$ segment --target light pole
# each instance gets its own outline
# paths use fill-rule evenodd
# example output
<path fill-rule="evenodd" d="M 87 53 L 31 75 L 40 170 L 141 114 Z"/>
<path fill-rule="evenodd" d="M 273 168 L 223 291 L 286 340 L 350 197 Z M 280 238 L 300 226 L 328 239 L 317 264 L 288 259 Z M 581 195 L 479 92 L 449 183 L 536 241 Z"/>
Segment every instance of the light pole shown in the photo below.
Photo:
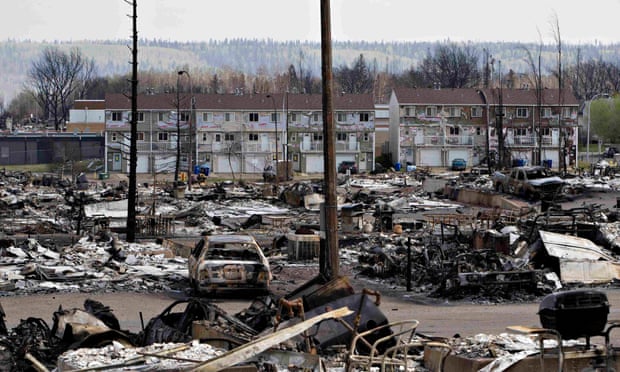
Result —
<path fill-rule="evenodd" d="M 193 133 L 192 128 L 193 110 L 194 102 L 194 98 L 195 97 L 191 96 L 190 101 L 190 108 L 189 115 L 187 120 L 188 124 L 188 174 L 187 172 L 188 178 L 187 180 L 188 184 L 188 190 L 191 190 L 191 176 L 193 171 L 192 162 L 192 143 L 193 139 L 192 137 Z M 181 75 L 186 74 L 188 78 L 189 86 L 189 94 L 192 95 L 193 93 L 192 88 L 191 77 L 189 73 L 185 70 L 179 70 L 178 73 L 178 79 Z"/>
<path fill-rule="evenodd" d="M 180 73 L 177 77 L 176 96 L 176 132 L 177 136 L 176 143 L 176 159 L 175 164 L 174 185 L 175 189 L 178 185 L 179 174 L 180 164 L 180 97 L 179 93 L 180 81 Z"/>
<path fill-rule="evenodd" d="M 277 110 L 274 97 L 270 94 L 269 94 L 265 97 L 270 98 L 271 98 L 273 106 L 274 119 L 275 123 L 275 159 L 276 165 L 275 170 L 276 184 L 278 184 L 279 180 L 279 174 L 278 153 L 278 129 Z"/>
<path fill-rule="evenodd" d="M 590 163 L 590 149 L 589 151 L 590 143 L 590 133 L 591 117 L 590 112 L 591 114 L 591 105 L 594 100 L 599 97 L 606 96 L 608 99 L 609 95 L 606 93 L 598 93 L 593 96 L 588 102 L 588 117 L 587 130 L 586 157 L 586 161 L 589 165 Z"/>

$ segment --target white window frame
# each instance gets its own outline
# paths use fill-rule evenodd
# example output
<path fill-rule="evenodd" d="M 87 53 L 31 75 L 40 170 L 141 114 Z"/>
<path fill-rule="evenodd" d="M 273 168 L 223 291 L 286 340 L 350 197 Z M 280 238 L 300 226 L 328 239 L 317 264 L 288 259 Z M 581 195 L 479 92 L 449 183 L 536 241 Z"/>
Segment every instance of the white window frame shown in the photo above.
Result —
<path fill-rule="evenodd" d="M 275 123 L 277 122 L 281 122 L 280 117 L 280 113 L 278 112 L 273 112 L 270 114 L 271 122 Z"/>
<path fill-rule="evenodd" d="M 248 121 L 251 122 L 258 122 L 259 120 L 259 116 L 258 112 L 252 112 L 248 113 Z"/>
<path fill-rule="evenodd" d="M 473 106 L 475 107 L 471 107 L 471 117 L 482 117 L 483 108 L 482 110 L 482 108 L 478 106 Z"/>
<path fill-rule="evenodd" d="M 337 132 L 336 135 L 336 140 L 339 141 L 347 141 L 348 138 L 347 133 L 339 132 Z"/>
<path fill-rule="evenodd" d="M 406 107 L 405 108 L 405 116 L 412 117 L 416 116 L 416 107 L 414 106 L 408 106 Z"/>
<path fill-rule="evenodd" d="M 233 121 L 234 115 L 233 113 L 227 112 L 224 114 L 224 118 L 225 122 L 229 122 Z"/>
<path fill-rule="evenodd" d="M 111 121 L 123 121 L 123 112 L 121 111 L 112 111 L 111 114 Z"/>
<path fill-rule="evenodd" d="M 145 133 L 141 131 L 140 131 L 136 133 L 137 135 L 137 141 L 144 141 L 145 139 Z"/>
<path fill-rule="evenodd" d="M 232 142 L 236 139 L 235 138 L 234 134 L 230 133 L 224 133 L 224 141 L 227 142 Z"/>
<path fill-rule="evenodd" d="M 118 132 L 111 132 L 110 135 L 110 141 L 113 142 L 118 142 L 120 137 Z"/>
<path fill-rule="evenodd" d="M 449 107 L 448 110 L 449 117 L 460 117 L 461 113 L 461 108 L 459 107 Z"/>
<path fill-rule="evenodd" d="M 313 122 L 320 122 L 322 119 L 322 113 L 316 112 L 312 114 L 312 118 Z"/>
<path fill-rule="evenodd" d="M 336 120 L 339 122 L 346 122 L 346 113 L 343 112 L 339 112 L 336 114 L 337 118 Z"/>
<path fill-rule="evenodd" d="M 202 115 L 203 122 L 205 122 L 209 123 L 213 121 L 213 113 L 211 112 L 203 112 Z"/>
<path fill-rule="evenodd" d="M 290 122 L 296 122 L 298 121 L 297 117 L 297 113 L 290 113 Z"/>
<path fill-rule="evenodd" d="M 158 142 L 165 142 L 169 140 L 170 138 L 169 134 L 166 132 L 158 132 L 158 136 L 157 138 Z"/>
<path fill-rule="evenodd" d="M 549 107 L 544 107 L 542 108 L 542 112 L 541 114 L 543 118 L 551 118 L 553 115 L 552 109 Z"/>
<path fill-rule="evenodd" d="M 252 133 L 248 133 L 248 141 L 253 142 L 254 142 L 258 141 L 259 137 L 258 133 L 250 132 Z"/>
<path fill-rule="evenodd" d="M 519 118 L 528 118 L 529 116 L 529 109 L 526 107 L 517 107 L 516 110 L 516 117 Z"/>
<path fill-rule="evenodd" d="M 368 122 L 370 119 L 370 114 L 367 112 L 360 112 L 359 115 L 359 121 L 362 122 Z"/>
<path fill-rule="evenodd" d="M 428 117 L 436 117 L 437 115 L 437 107 L 435 106 L 426 106 L 425 111 L 425 116 Z"/>

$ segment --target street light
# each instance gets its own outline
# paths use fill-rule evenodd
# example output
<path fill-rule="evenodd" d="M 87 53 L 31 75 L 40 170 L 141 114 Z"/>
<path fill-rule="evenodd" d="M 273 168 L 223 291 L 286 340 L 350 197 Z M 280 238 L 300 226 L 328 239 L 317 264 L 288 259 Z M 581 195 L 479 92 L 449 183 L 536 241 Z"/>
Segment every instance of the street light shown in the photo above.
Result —
<path fill-rule="evenodd" d="M 591 114 L 591 105 L 592 101 L 599 97 L 605 96 L 605 97 L 609 98 L 609 95 L 606 93 L 598 93 L 593 96 L 588 102 L 588 115 L 587 132 L 586 157 L 586 161 L 589 165 L 590 163 L 590 133 L 591 117 L 590 112 Z"/>
<path fill-rule="evenodd" d="M 274 97 L 270 94 L 269 94 L 265 97 L 270 98 L 271 98 L 273 106 L 274 119 L 275 123 L 275 156 L 276 168 L 275 172 L 276 178 L 276 185 L 278 182 L 279 174 L 278 153 L 278 128 L 277 111 Z"/>
<path fill-rule="evenodd" d="M 190 100 L 190 107 L 189 116 L 187 120 L 188 124 L 188 174 L 187 172 L 188 178 L 188 190 L 191 190 L 191 176 L 193 171 L 192 162 L 192 142 L 193 138 L 192 137 L 193 133 L 192 128 L 192 124 L 194 101 L 193 95 Z M 192 89 L 191 77 L 189 73 L 185 70 L 179 70 L 178 73 L 178 79 L 181 75 L 186 74 L 188 78 L 189 86 L 189 91 L 190 95 L 193 94 Z M 180 133 L 176 134 L 179 135 Z M 179 113 L 176 114 L 179 115 Z"/>

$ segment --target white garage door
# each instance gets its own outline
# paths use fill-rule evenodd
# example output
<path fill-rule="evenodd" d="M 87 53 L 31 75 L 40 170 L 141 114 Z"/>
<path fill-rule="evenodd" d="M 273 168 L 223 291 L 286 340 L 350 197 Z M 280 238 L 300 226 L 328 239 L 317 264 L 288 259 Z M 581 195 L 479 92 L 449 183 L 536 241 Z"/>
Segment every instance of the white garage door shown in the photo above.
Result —
<path fill-rule="evenodd" d="M 324 173 L 323 155 L 307 155 L 305 159 L 306 164 L 305 165 L 306 173 Z"/>
<path fill-rule="evenodd" d="M 174 173 L 176 165 L 176 156 L 172 155 L 159 155 L 155 157 L 155 171 L 158 173 Z"/>
<path fill-rule="evenodd" d="M 469 151 L 466 149 L 450 149 L 448 153 L 448 165 L 452 165 L 452 160 L 459 158 L 466 160 L 467 164 L 467 166 L 470 166 Z"/>
<path fill-rule="evenodd" d="M 265 156 L 249 156 L 244 159 L 244 173 L 262 173 L 265 167 L 266 161 Z"/>
<path fill-rule="evenodd" d="M 137 173 L 149 173 L 149 155 L 138 155 L 137 160 L 136 174 Z"/>
<path fill-rule="evenodd" d="M 417 166 L 442 166 L 441 151 L 440 149 L 419 149 L 419 160 Z"/>
<path fill-rule="evenodd" d="M 355 162 L 355 156 L 354 154 L 350 154 L 344 155 L 340 154 L 342 155 L 336 155 L 336 165 L 335 163 L 336 169 L 337 169 L 341 162 L 346 161 L 351 161 Z M 358 167 L 359 169 L 359 164 Z"/>
<path fill-rule="evenodd" d="M 551 167 L 554 168 L 558 168 L 559 164 L 559 154 L 557 149 L 552 149 L 554 150 L 543 150 L 543 158 L 542 156 L 543 161 L 545 160 L 549 160 L 552 162 Z"/>
<path fill-rule="evenodd" d="M 239 173 L 241 170 L 239 158 L 236 156 L 217 156 L 214 160 L 215 167 L 213 171 L 217 173 Z"/>

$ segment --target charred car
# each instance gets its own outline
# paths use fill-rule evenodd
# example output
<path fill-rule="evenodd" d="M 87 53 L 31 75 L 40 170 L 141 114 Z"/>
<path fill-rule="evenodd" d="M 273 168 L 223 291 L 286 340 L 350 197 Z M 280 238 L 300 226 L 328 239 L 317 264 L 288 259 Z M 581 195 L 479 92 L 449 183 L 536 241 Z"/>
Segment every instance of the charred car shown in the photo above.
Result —
<path fill-rule="evenodd" d="M 523 166 L 513 168 L 510 172 L 506 174 L 497 171 L 493 175 L 494 186 L 497 191 L 517 195 L 531 200 L 540 199 L 552 199 L 560 193 L 564 184 L 564 180 L 557 176 L 553 176 L 548 169 L 542 166 Z"/>
<path fill-rule="evenodd" d="M 227 292 L 245 290 L 268 292 L 272 276 L 268 261 L 258 243 L 252 236 L 239 234 L 233 235 L 213 235 L 203 237 L 193 249 L 188 259 L 189 278 L 190 284 L 197 294 L 213 294 L 217 292 Z"/>

